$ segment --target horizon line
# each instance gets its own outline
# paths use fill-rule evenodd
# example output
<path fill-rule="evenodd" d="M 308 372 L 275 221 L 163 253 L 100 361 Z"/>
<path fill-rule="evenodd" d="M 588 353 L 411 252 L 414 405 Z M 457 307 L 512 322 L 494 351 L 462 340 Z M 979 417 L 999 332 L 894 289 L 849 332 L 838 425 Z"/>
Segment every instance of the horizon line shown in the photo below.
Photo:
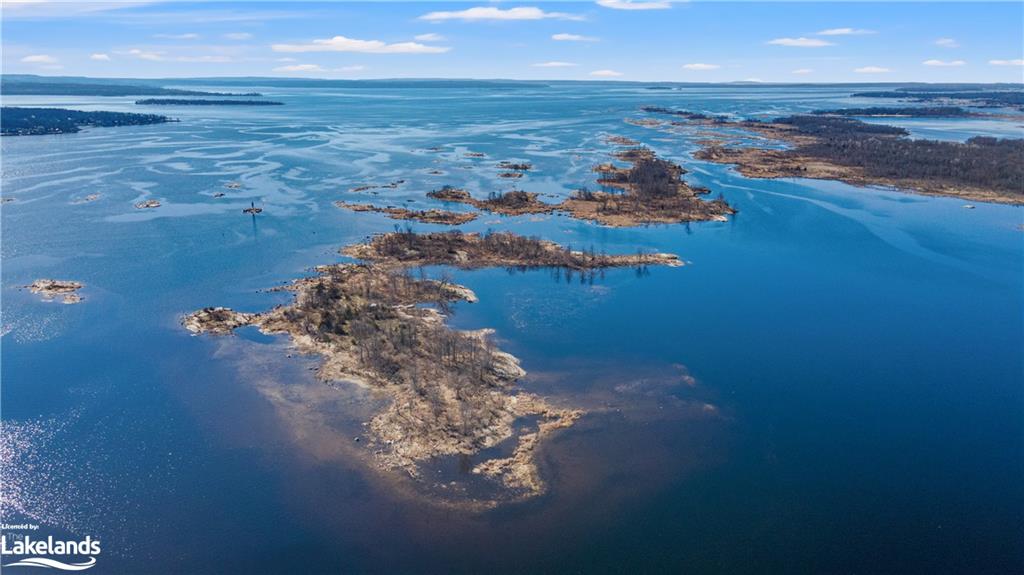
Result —
<path fill-rule="evenodd" d="M 247 79 L 258 80 L 331 81 L 371 82 L 394 81 L 466 81 L 489 82 L 521 82 L 525 83 L 556 82 L 638 84 L 720 85 L 725 84 L 758 85 L 862 85 L 908 84 L 977 85 L 1007 85 L 1024 87 L 1024 82 L 932 81 L 910 80 L 858 81 L 788 81 L 750 80 L 746 79 L 714 81 L 641 80 L 599 78 L 587 79 L 546 78 L 526 79 L 460 77 L 423 77 L 419 76 L 362 78 L 287 76 L 219 75 L 215 76 L 156 76 L 152 77 L 130 76 L 104 76 L 48 75 L 24 73 L 0 73 L 0 77 L 17 76 L 47 79 L 139 80 L 151 81 L 164 80 L 241 80 Z"/>

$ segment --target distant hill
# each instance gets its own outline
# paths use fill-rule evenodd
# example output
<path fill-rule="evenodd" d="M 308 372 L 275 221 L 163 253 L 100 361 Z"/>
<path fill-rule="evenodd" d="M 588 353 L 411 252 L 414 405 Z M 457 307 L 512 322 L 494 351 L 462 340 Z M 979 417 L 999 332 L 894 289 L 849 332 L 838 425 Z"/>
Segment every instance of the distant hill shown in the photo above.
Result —
<path fill-rule="evenodd" d="M 128 84 L 117 81 L 78 79 L 51 79 L 39 76 L 19 75 L 4 75 L 0 81 L 0 92 L 4 95 L 63 95 L 86 96 L 138 96 L 155 95 L 178 96 L 238 96 L 255 97 L 262 95 L 258 93 L 239 94 L 167 88 L 158 85 Z"/>
<path fill-rule="evenodd" d="M 267 100 L 248 100 L 226 99 L 180 99 L 158 98 L 151 98 L 134 101 L 136 105 L 160 105 L 183 106 L 270 106 L 283 105 L 283 102 Z"/>
<path fill-rule="evenodd" d="M 20 89 L 14 85 L 31 86 L 41 95 L 56 95 L 54 91 L 58 85 L 70 95 L 204 95 L 227 96 L 256 96 L 260 94 L 225 94 L 166 88 L 165 85 L 238 86 L 250 86 L 318 88 L 454 88 L 483 88 L 506 89 L 546 87 L 546 83 L 527 81 L 456 79 L 384 79 L 358 80 L 266 77 L 167 78 L 163 79 L 93 78 L 70 76 L 45 76 L 18 74 L 6 74 L 1 79 L 3 93 L 16 94 L 7 88 Z M 81 90 L 104 90 L 112 93 L 90 94 Z"/>

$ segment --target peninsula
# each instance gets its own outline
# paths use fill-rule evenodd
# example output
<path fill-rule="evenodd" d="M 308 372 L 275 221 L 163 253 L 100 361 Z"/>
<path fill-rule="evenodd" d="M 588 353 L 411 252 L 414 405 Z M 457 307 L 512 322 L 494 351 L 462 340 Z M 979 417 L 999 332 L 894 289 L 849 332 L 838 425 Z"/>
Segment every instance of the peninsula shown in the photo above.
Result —
<path fill-rule="evenodd" d="M 1024 89 L 1004 90 L 948 90 L 903 88 L 892 91 L 875 91 L 854 93 L 850 97 L 871 98 L 889 98 L 915 102 L 947 102 L 979 107 L 1015 107 L 1020 110 L 1024 110 Z"/>
<path fill-rule="evenodd" d="M 536 453 L 547 437 L 583 416 L 582 410 L 559 406 L 518 388 L 515 382 L 525 374 L 515 357 L 497 349 L 489 330 L 461 331 L 449 327 L 445 320 L 453 301 L 476 301 L 471 290 L 448 281 L 414 277 L 409 268 L 431 264 L 448 264 L 463 267 L 537 267 L 564 266 L 577 270 L 645 264 L 680 265 L 673 255 L 619 256 L 577 253 L 547 241 L 504 233 L 480 235 L 452 232 L 421 235 L 408 231 L 375 236 L 366 243 L 347 247 L 342 252 L 365 261 L 321 266 L 315 276 L 298 280 L 285 289 L 295 294 L 292 302 L 263 313 L 244 313 L 221 307 L 206 308 L 187 315 L 181 322 L 190 332 L 225 335 L 242 326 L 255 326 L 267 334 L 288 334 L 299 351 L 323 357 L 317 376 L 327 382 L 347 381 L 375 390 L 391 401 L 366 424 L 370 435 L 369 448 L 380 468 L 405 471 L 414 478 L 421 478 L 420 465 L 433 458 L 458 455 L 472 456 L 513 439 L 514 446 L 509 457 L 495 456 L 473 465 L 472 472 L 499 481 L 513 500 L 540 494 L 546 489 L 536 463 Z M 527 427 L 517 432 L 514 424 L 530 417 Z"/>
<path fill-rule="evenodd" d="M 868 123 L 841 115 L 795 115 L 767 121 L 745 120 L 732 121 L 688 119 L 680 124 L 697 126 L 712 131 L 718 128 L 741 129 L 771 140 L 781 141 L 791 145 L 788 149 L 724 145 L 724 139 L 735 138 L 735 133 L 720 133 L 721 138 L 702 141 L 704 147 L 693 155 L 697 159 L 736 165 L 739 172 L 748 177 L 765 178 L 795 177 L 837 180 L 860 186 L 877 185 L 909 190 L 928 195 L 951 196 L 969 200 L 1024 205 L 1024 140 L 974 137 L 962 143 L 908 138 L 906 130 L 898 127 Z"/>
<path fill-rule="evenodd" d="M 84 126 L 93 126 L 104 127 L 157 124 L 174 121 L 162 115 L 96 111 L 81 111 L 56 108 L 39 108 L 3 107 L 0 111 L 0 135 L 8 136 L 76 133 Z"/>
<path fill-rule="evenodd" d="M 849 108 L 815 111 L 814 114 L 819 115 L 850 116 L 859 117 L 968 117 L 985 115 L 969 111 L 957 106 L 919 106 L 917 107 L 881 107 L 859 108 Z"/>

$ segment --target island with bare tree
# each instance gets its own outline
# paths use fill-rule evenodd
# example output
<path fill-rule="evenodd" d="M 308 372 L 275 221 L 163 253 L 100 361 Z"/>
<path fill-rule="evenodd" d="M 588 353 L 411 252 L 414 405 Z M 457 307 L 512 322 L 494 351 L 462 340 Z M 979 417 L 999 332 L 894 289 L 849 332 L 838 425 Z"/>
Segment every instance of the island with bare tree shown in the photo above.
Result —
<path fill-rule="evenodd" d="M 677 164 L 657 157 L 653 151 L 645 147 L 634 147 L 616 153 L 614 157 L 631 165 L 622 168 L 612 163 L 601 164 L 593 169 L 598 175 L 597 183 L 605 189 L 601 191 L 579 190 L 561 203 L 553 204 L 541 201 L 536 193 L 514 190 L 502 193 L 491 192 L 486 199 L 475 199 L 468 191 L 448 186 L 429 192 L 428 196 L 439 200 L 470 205 L 479 209 L 505 215 L 541 214 L 559 211 L 567 213 L 574 218 L 588 220 L 615 227 L 627 227 L 659 223 L 681 223 L 699 221 L 724 221 L 737 211 L 721 197 L 713 200 L 702 199 L 711 191 L 706 188 L 691 186 L 681 178 L 687 171 Z"/>
<path fill-rule="evenodd" d="M 656 156 L 653 151 L 645 147 L 633 147 L 617 153 L 617 158 L 632 165 L 627 168 L 608 163 L 597 166 L 595 170 L 599 175 L 597 183 L 606 189 L 602 191 L 579 190 L 560 205 L 575 218 L 595 221 L 609 226 L 626 227 L 656 223 L 681 223 L 701 221 L 725 221 L 737 211 L 720 196 L 713 200 L 706 200 L 701 197 L 710 193 L 709 189 L 689 185 L 681 178 L 687 171 L 679 165 Z"/>
<path fill-rule="evenodd" d="M 519 190 L 513 190 L 505 192 L 492 192 L 483 200 L 475 198 L 466 190 L 449 186 L 445 186 L 439 189 L 428 192 L 427 197 L 447 202 L 466 204 L 481 210 L 510 216 L 549 213 L 558 209 L 559 205 L 542 202 L 538 198 L 538 194 Z"/>
<path fill-rule="evenodd" d="M 266 334 L 287 334 L 298 351 L 321 356 L 318 378 L 328 382 L 348 381 L 377 391 L 390 402 L 367 423 L 374 460 L 383 470 L 403 470 L 416 479 L 421 476 L 421 465 L 432 458 L 476 454 L 514 440 L 510 456 L 494 456 L 475 465 L 472 472 L 496 480 L 512 500 L 540 495 L 546 488 L 536 463 L 536 453 L 551 434 L 570 426 L 584 414 L 582 410 L 560 405 L 520 389 L 516 381 L 525 374 L 516 358 L 496 347 L 489 330 L 458 331 L 445 323 L 453 302 L 476 300 L 471 290 L 446 280 L 413 275 L 412 268 L 436 264 L 464 267 L 563 267 L 580 271 L 611 267 L 654 265 L 681 265 L 677 257 L 668 254 L 608 255 L 573 251 L 550 242 L 508 233 L 482 234 L 441 233 L 417 234 L 409 230 L 373 237 L 368 242 L 345 248 L 342 252 L 364 261 L 320 266 L 315 276 L 301 279 L 284 288 L 295 295 L 292 302 L 261 313 L 244 313 L 221 307 L 206 308 L 186 315 L 181 322 L 190 332 L 223 335 L 243 326 L 256 326 Z M 517 432 L 516 424 L 526 417 L 531 423 Z"/>

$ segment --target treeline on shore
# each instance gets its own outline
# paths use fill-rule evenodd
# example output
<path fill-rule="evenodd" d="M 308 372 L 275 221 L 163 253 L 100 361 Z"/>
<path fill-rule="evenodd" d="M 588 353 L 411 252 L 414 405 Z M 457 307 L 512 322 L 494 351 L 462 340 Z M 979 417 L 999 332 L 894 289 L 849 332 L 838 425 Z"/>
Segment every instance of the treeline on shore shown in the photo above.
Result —
<path fill-rule="evenodd" d="M 72 133 L 78 132 L 82 126 L 118 126 L 154 124 L 175 121 L 163 115 L 99 111 L 82 111 L 52 108 L 3 107 L 0 111 L 0 133 L 4 135 L 34 135 Z"/>
<path fill-rule="evenodd" d="M 1024 139 L 1004 139 L 978 136 L 963 142 L 942 141 L 906 138 L 907 131 L 897 127 L 871 124 L 850 118 L 822 116 L 792 116 L 777 119 L 773 122 L 794 126 L 803 134 L 814 136 L 814 142 L 801 145 L 794 151 L 799 154 L 825 159 L 834 164 L 858 167 L 871 176 L 890 179 L 931 180 L 953 185 L 967 185 L 1024 195 Z"/>
<path fill-rule="evenodd" d="M 1024 106 L 1024 90 L 965 91 L 924 91 L 903 89 L 894 91 L 874 91 L 853 93 L 850 97 L 875 98 L 890 98 L 903 99 L 911 101 L 924 102 L 939 100 L 960 100 L 969 102 L 973 105 L 978 105 L 988 107 L 1013 106 L 1020 107 Z"/>

